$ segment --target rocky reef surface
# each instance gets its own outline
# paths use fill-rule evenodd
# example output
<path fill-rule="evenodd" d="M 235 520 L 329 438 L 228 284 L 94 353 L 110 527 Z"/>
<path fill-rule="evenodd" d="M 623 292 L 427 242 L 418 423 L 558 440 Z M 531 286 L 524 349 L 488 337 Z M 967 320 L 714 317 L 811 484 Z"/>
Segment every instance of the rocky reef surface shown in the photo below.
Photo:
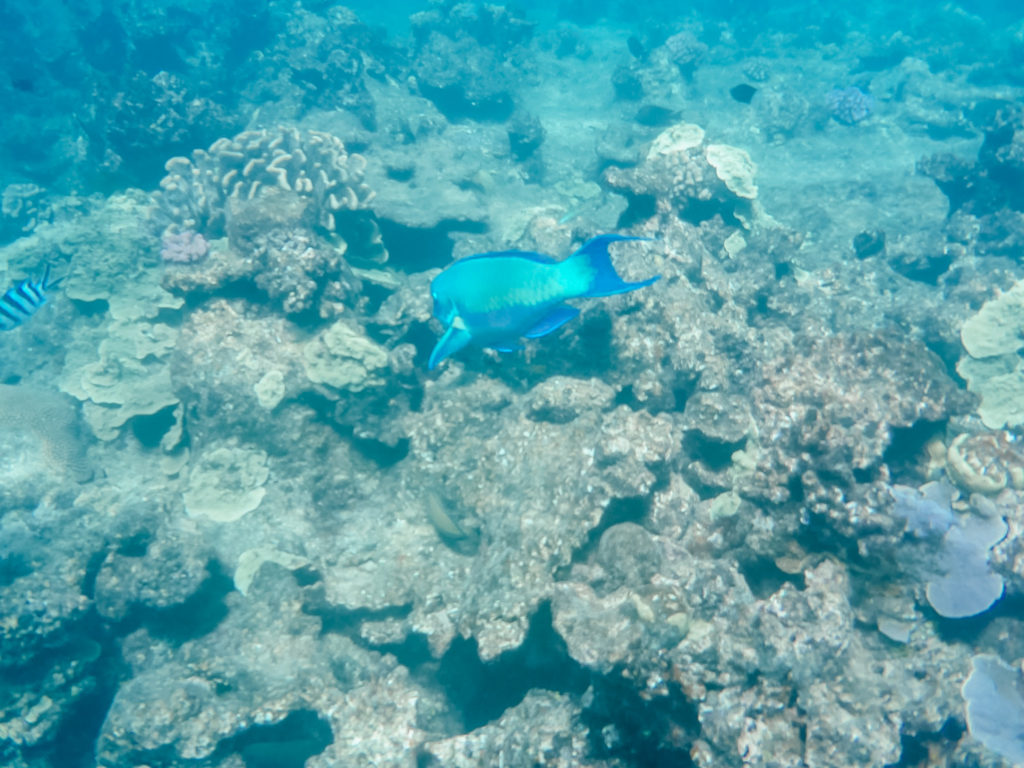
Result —
<path fill-rule="evenodd" d="M 1024 307 L 1021 84 L 1006 73 L 1024 50 L 1018 30 L 1000 38 L 955 8 L 881 42 L 858 26 L 812 26 L 796 37 L 725 22 L 637 22 L 634 37 L 576 18 L 548 26 L 504 7 L 442 1 L 411 17 L 411 38 L 391 40 L 343 7 L 310 2 L 235 19 L 226 5 L 201 21 L 123 10 L 76 27 L 133 42 L 134 74 L 113 54 L 62 67 L 59 39 L 22 79 L 60 85 L 53 98 L 89 86 L 119 93 L 119 110 L 90 109 L 75 150 L 50 144 L 4 183 L 0 265 L 9 284 L 49 263 L 65 281 L 24 325 L 3 335 L 0 383 L 0 762 L 17 768 L 431 766 L 1007 766 L 1019 759 L 1024 653 L 1024 463 L 1021 351 Z M 441 327 L 432 316 L 429 281 L 456 257 L 512 248 L 564 256 L 591 235 L 609 230 L 650 239 L 617 246 L 614 259 L 626 280 L 661 274 L 652 288 L 581 305 L 580 319 L 512 354 L 469 348 L 429 373 L 424 365 Z M 18 119 L 4 129 L 6 152 L 28 138 Z M 22 18 L 24 39 L 42 47 L 40 32 Z M 76 131 L 56 117 L 40 135 Z M 165 51 L 152 42 L 179 37 L 189 44 Z M 987 60 L 969 53 L 990 41 Z"/>

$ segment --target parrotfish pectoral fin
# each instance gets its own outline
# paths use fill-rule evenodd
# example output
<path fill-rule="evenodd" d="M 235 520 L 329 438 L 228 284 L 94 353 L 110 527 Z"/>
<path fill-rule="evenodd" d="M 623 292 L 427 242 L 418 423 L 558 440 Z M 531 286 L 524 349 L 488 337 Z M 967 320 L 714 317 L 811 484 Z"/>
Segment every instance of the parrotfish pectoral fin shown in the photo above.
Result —
<path fill-rule="evenodd" d="M 501 343 L 503 344 L 489 345 L 491 348 L 504 353 L 516 352 L 520 351 L 524 348 L 522 345 L 513 343 Z"/>
<path fill-rule="evenodd" d="M 445 332 L 432 351 L 428 363 L 428 369 L 432 370 L 444 359 L 458 351 L 467 345 L 472 337 L 465 328 L 456 328 L 453 323 Z"/>
<path fill-rule="evenodd" d="M 616 241 L 646 240 L 650 238 L 635 237 L 612 234 L 605 234 L 593 238 L 580 247 L 569 259 L 574 261 L 580 269 L 584 269 L 593 274 L 582 296 L 593 297 L 607 296 L 627 292 L 648 286 L 660 279 L 660 275 L 638 282 L 625 282 L 615 271 L 608 252 L 608 246 Z"/>
<path fill-rule="evenodd" d="M 556 307 L 537 324 L 523 335 L 527 338 L 538 338 L 548 334 L 556 330 L 579 315 L 579 310 L 573 307 L 564 304 Z"/>

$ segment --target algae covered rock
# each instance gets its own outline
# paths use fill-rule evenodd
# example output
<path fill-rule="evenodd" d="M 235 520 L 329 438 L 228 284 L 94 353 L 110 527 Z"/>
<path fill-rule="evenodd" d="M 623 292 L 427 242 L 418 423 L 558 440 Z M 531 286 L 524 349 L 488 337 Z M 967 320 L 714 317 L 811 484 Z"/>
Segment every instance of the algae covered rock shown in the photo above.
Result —
<path fill-rule="evenodd" d="M 184 494 L 185 509 L 189 516 L 223 523 L 235 521 L 258 507 L 262 501 L 266 492 L 264 486 L 269 476 L 266 453 L 258 449 L 240 446 L 233 441 L 224 444 L 213 446 L 198 457 L 189 475 L 188 486 Z"/>
<path fill-rule="evenodd" d="M 321 631 L 321 620 L 300 610 L 302 598 L 295 580 L 284 570 L 265 568 L 258 574 L 247 596 L 232 592 L 225 596 L 226 613 L 214 630 L 180 643 L 165 643 L 142 628 L 122 640 L 122 653 L 133 674 L 119 686 L 95 745 L 98 762 L 103 765 L 139 764 L 139 754 L 160 754 L 164 765 L 209 764 L 241 766 L 244 762 L 238 754 L 220 755 L 226 744 L 246 755 L 257 755 L 249 765 L 408 765 L 401 756 L 426 739 L 419 722 L 431 711 L 444 711 L 438 695 L 417 684 L 393 656 L 366 649 L 341 633 Z"/>
<path fill-rule="evenodd" d="M 187 412 L 187 431 L 194 444 L 204 445 L 232 433 L 244 437 L 260 434 L 267 448 L 266 437 L 276 434 L 287 443 L 288 437 L 279 429 L 281 412 L 307 385 L 300 362 L 300 331 L 280 315 L 258 312 L 243 300 L 215 299 L 191 312 L 182 327 L 176 349 L 170 357 L 171 381 Z"/>
<path fill-rule="evenodd" d="M 388 356 L 386 350 L 366 336 L 354 324 L 340 319 L 302 347 L 302 364 L 309 381 L 338 389 L 358 392 L 368 387 L 382 383 L 388 364 Z"/>
<path fill-rule="evenodd" d="M 109 551 L 96 576 L 94 601 L 99 614 L 108 620 L 121 621 L 138 609 L 149 612 L 181 607 L 198 592 L 208 576 L 207 565 L 209 554 L 205 542 L 197 533 L 181 531 L 170 525 L 163 525 L 152 531 L 140 531 L 130 540 L 131 544 Z"/>

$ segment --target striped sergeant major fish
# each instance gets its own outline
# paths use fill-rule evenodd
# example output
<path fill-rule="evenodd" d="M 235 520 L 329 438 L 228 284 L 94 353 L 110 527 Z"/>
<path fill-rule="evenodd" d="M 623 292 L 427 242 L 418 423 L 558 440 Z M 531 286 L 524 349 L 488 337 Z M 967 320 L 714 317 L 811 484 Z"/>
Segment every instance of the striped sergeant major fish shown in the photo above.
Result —
<path fill-rule="evenodd" d="M 14 329 L 30 318 L 47 300 L 47 291 L 57 286 L 64 278 L 50 279 L 50 265 L 46 264 L 41 280 L 34 280 L 30 278 L 23 280 L 5 292 L 0 299 L 0 330 L 5 331 Z"/>

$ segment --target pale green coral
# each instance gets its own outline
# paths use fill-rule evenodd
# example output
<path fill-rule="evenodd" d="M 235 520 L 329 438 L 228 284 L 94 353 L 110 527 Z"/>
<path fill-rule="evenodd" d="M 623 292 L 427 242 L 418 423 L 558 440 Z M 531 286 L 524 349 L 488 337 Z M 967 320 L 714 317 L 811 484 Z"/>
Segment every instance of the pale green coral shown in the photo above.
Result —
<path fill-rule="evenodd" d="M 244 595 L 246 594 L 262 565 L 268 562 L 275 563 L 291 571 L 309 565 L 309 560 L 304 557 L 269 547 L 259 547 L 247 550 L 239 556 L 233 578 L 235 588 Z"/>
<path fill-rule="evenodd" d="M 648 158 L 658 155 L 667 155 L 685 151 L 699 146 L 704 140 L 705 134 L 702 128 L 694 124 L 680 123 L 670 127 L 657 136 L 653 142 L 648 154 Z"/>
<path fill-rule="evenodd" d="M 968 383 L 968 388 L 982 397 L 978 412 L 985 426 L 994 429 L 1024 424 L 1024 362 L 1017 352 L 1024 346 L 1024 280 L 1001 295 L 986 302 L 978 312 L 964 323 L 961 330 L 961 340 L 967 353 L 957 365 L 957 371 Z"/>
<path fill-rule="evenodd" d="M 1010 290 L 995 298 L 988 300 L 975 315 L 964 322 L 961 331 L 961 339 L 965 349 L 970 356 L 976 358 L 986 358 L 1014 353 L 1024 346 L 1024 280 L 1015 284 Z"/>
<path fill-rule="evenodd" d="M 335 323 L 312 340 L 303 345 L 302 360 L 305 372 L 310 381 L 343 390 L 360 391 L 367 387 L 382 383 L 388 360 L 386 349 L 366 337 L 359 329 L 342 320 Z"/>
<path fill-rule="evenodd" d="M 232 442 L 213 447 L 201 455 L 189 475 L 188 487 L 183 496 L 186 511 L 190 517 L 207 519 L 217 522 L 233 522 L 259 506 L 266 492 L 264 486 L 269 476 L 266 453 L 257 449 L 242 447 Z"/>
<path fill-rule="evenodd" d="M 709 144 L 706 150 L 706 157 L 709 163 L 715 170 L 718 177 L 730 191 L 742 198 L 753 199 L 757 197 L 758 189 L 754 181 L 757 169 L 756 165 L 745 150 L 727 145 L 715 144 Z"/>
<path fill-rule="evenodd" d="M 100 440 L 116 439 L 122 426 L 134 416 L 153 414 L 178 402 L 172 391 L 168 368 L 164 361 L 174 346 L 178 332 L 165 324 L 148 322 L 162 310 L 179 308 L 183 301 L 162 289 L 160 271 L 154 268 L 156 242 L 144 226 L 150 202 L 142 193 L 131 193 L 111 196 L 89 216 L 40 227 L 20 245 L 26 260 L 40 258 L 31 254 L 61 250 L 73 253 L 72 268 L 62 289 L 65 298 L 92 305 L 106 306 L 106 315 L 97 323 L 80 323 L 73 325 L 58 386 L 81 401 L 83 417 Z"/>
<path fill-rule="evenodd" d="M 268 410 L 273 410 L 285 396 L 286 390 L 284 382 L 284 375 L 280 370 L 274 369 L 266 373 L 254 386 L 258 404 Z"/>
<path fill-rule="evenodd" d="M 136 416 L 151 415 L 177 404 L 165 358 L 174 347 L 178 331 L 162 324 L 139 322 L 131 323 L 111 321 L 98 330 L 88 329 L 75 333 L 75 342 L 69 347 L 59 388 L 83 401 L 83 416 L 98 438 L 105 440 L 115 440 L 126 421 Z M 95 345 L 97 337 L 102 338 L 96 349 Z"/>

